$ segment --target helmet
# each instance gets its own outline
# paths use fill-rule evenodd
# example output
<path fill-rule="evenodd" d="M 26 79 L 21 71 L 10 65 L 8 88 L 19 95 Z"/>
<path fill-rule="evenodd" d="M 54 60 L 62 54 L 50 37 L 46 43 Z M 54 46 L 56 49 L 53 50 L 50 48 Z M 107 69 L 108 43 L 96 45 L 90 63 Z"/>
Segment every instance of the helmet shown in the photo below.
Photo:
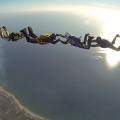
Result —
<path fill-rule="evenodd" d="M 101 41 L 101 37 L 97 37 L 96 40 L 97 42 Z"/>
<path fill-rule="evenodd" d="M 101 37 L 97 37 L 96 40 L 98 44 L 101 43 Z"/>
<path fill-rule="evenodd" d="M 54 33 L 50 35 L 51 39 L 54 39 L 52 40 L 56 39 L 56 35 Z"/>
<path fill-rule="evenodd" d="M 67 38 L 71 36 L 71 35 L 67 32 L 66 31 L 65 36 Z"/>

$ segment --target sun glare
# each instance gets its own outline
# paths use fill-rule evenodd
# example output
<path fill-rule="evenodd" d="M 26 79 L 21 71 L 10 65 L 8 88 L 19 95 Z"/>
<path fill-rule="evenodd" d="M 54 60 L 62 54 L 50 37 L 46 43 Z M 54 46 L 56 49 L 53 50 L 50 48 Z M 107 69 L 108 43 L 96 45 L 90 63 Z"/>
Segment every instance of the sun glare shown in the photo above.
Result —
<path fill-rule="evenodd" d="M 109 67 L 113 67 L 112 68 L 117 66 L 120 61 L 120 53 L 112 50 L 110 49 L 106 49 L 106 62 Z"/>
<path fill-rule="evenodd" d="M 102 35 L 102 37 L 109 40 L 110 41 L 112 41 L 116 34 L 120 34 L 120 23 L 116 20 L 120 18 L 115 18 L 117 19 L 113 19 L 105 23 L 103 27 L 104 27 Z M 105 49 L 106 59 L 106 63 L 109 67 L 113 67 L 112 68 L 117 66 L 120 61 L 120 52 L 115 51 L 108 48 L 109 49 Z M 120 46 L 120 38 L 117 38 L 115 44 L 113 45 L 117 47 Z"/>

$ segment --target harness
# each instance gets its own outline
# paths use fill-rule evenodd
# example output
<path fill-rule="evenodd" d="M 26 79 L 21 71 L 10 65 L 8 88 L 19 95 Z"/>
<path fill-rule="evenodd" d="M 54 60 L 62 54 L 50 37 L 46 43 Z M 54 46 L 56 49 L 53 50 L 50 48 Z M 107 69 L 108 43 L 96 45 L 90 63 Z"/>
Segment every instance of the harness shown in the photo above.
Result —
<path fill-rule="evenodd" d="M 16 33 L 12 32 L 10 35 L 10 39 L 12 39 L 12 41 L 15 41 L 19 39 L 21 39 L 25 36 L 18 34 L 20 33 Z"/>
<path fill-rule="evenodd" d="M 39 39 L 37 36 L 35 39 L 39 44 L 47 44 L 49 42 L 43 42 L 44 39 L 49 38 L 50 38 L 50 34 L 41 34 Z"/>

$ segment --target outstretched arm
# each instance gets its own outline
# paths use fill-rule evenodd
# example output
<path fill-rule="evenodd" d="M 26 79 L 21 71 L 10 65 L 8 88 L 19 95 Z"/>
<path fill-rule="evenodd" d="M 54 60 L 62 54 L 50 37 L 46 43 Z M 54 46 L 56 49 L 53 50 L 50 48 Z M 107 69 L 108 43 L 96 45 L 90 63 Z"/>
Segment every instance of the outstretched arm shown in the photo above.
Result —
<path fill-rule="evenodd" d="M 95 45 L 91 45 L 91 47 L 99 47 L 101 45 L 97 44 L 93 44 Z"/>
<path fill-rule="evenodd" d="M 13 41 L 16 41 L 21 39 L 25 37 L 24 36 L 22 33 L 16 33 L 14 37 L 13 36 Z"/>
<path fill-rule="evenodd" d="M 24 36 L 20 36 L 18 39 L 18 40 L 24 38 Z"/>
<path fill-rule="evenodd" d="M 91 44 L 91 47 L 99 47 L 101 45 L 99 44 Z M 90 42 L 97 43 L 97 41 L 95 40 L 93 40 Z"/>
<path fill-rule="evenodd" d="M 56 34 L 56 36 L 59 36 L 65 38 L 67 36 L 60 34 Z"/>
<path fill-rule="evenodd" d="M 56 39 L 58 40 L 52 41 L 50 42 L 53 44 L 55 44 L 59 42 L 60 40 L 60 38 Z"/>
<path fill-rule="evenodd" d="M 17 33 L 18 37 L 18 40 L 24 38 L 24 35 L 21 33 Z"/>
<path fill-rule="evenodd" d="M 92 40 L 92 42 L 98 42 L 96 40 Z"/>
<path fill-rule="evenodd" d="M 71 41 L 68 39 L 65 41 L 64 41 L 60 39 L 60 42 L 64 44 L 67 44 Z"/>
<path fill-rule="evenodd" d="M 64 44 L 68 44 L 67 41 L 64 41 L 60 40 L 60 42 Z"/>

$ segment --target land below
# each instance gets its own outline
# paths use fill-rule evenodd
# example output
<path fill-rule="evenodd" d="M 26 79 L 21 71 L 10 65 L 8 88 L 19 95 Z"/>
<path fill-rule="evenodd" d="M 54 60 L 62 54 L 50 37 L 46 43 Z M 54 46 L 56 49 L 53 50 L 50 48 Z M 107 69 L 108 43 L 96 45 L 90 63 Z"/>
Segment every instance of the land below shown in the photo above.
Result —
<path fill-rule="evenodd" d="M 49 120 L 47 119 L 42 117 L 35 114 L 31 112 L 26 108 L 20 104 L 20 103 L 15 97 L 15 96 L 6 91 L 1 87 L 0 88 L 0 120 Z"/>

